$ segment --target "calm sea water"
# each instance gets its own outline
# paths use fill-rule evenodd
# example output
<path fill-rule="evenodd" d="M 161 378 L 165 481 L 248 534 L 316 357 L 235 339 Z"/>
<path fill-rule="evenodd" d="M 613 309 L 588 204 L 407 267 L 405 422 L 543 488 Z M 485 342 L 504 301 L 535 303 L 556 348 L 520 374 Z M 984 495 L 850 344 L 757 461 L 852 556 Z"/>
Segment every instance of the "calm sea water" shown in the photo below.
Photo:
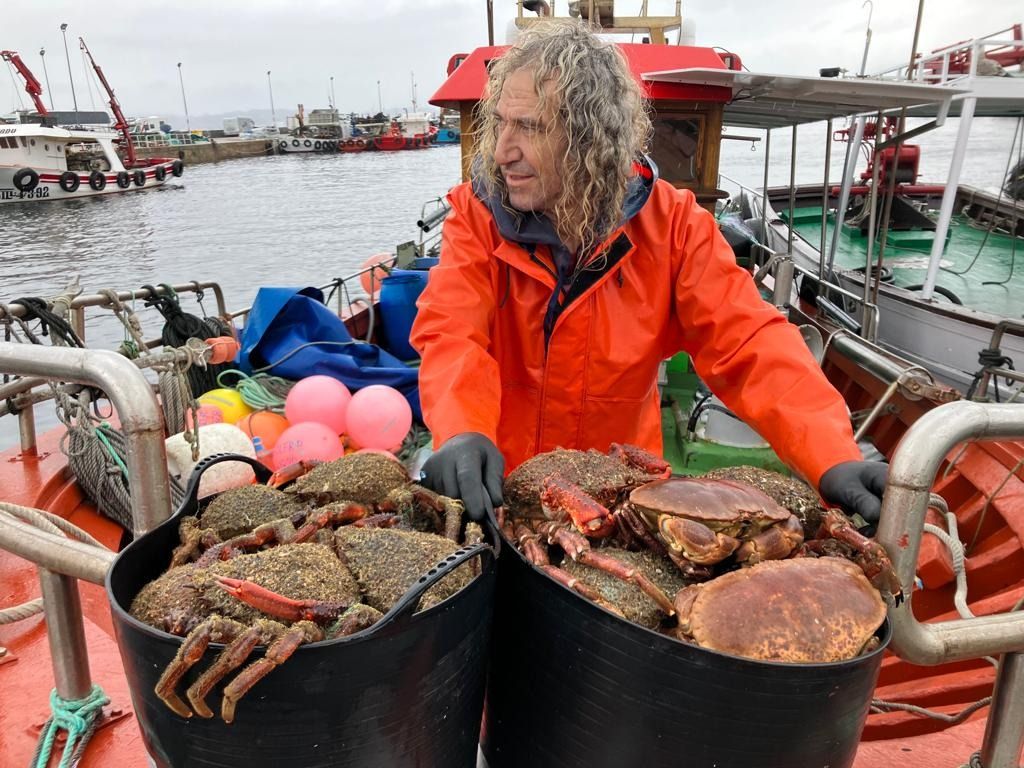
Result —
<path fill-rule="evenodd" d="M 456 146 L 417 151 L 342 155 L 285 155 L 187 167 L 184 177 L 158 189 L 76 201 L 0 206 L 0 299 L 7 301 L 23 296 L 49 296 L 60 292 L 76 275 L 90 293 L 108 286 L 126 290 L 148 283 L 212 280 L 222 284 L 230 309 L 249 305 L 260 285 L 312 285 L 354 272 L 370 254 L 393 250 L 397 243 L 419 238 L 415 224 L 425 206 L 460 180 L 460 152 Z M 1002 178 L 1013 130 L 1012 120 L 977 120 L 962 181 L 996 191 Z M 721 171 L 743 184 L 762 185 L 765 142 L 723 142 Z M 919 140 L 923 147 L 922 173 L 926 180 L 944 180 L 955 139 L 955 120 L 948 126 Z M 804 127 L 798 131 L 798 183 L 822 181 L 824 124 Z M 789 183 L 790 131 L 775 130 L 772 136 L 770 185 Z M 124 333 L 111 314 L 95 316 L 86 327 L 89 346 L 115 347 Z M 0 421 L 0 447 L 13 443 L 15 434 L 9 419 Z M 839 179 L 844 145 L 834 144 L 831 178 Z M 159 334 L 159 318 L 146 326 L 147 336 Z M 44 405 L 38 409 L 41 427 L 47 424 Z M 183 302 L 186 311 L 199 312 L 190 299 Z M 733 130 L 733 135 L 758 132 Z"/>

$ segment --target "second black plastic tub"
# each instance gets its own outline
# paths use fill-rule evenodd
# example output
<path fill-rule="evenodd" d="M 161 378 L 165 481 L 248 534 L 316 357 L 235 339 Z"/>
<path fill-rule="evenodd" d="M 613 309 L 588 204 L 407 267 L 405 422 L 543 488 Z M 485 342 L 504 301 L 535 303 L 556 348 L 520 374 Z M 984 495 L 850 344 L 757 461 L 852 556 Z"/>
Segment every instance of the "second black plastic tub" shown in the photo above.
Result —
<path fill-rule="evenodd" d="M 888 623 L 880 630 L 881 648 L 848 661 L 825 664 L 776 664 L 737 658 L 682 643 L 614 617 L 536 570 L 512 546 L 504 546 L 499 560 L 496 612 L 481 746 L 489 768 L 828 768 L 848 768 L 853 762 L 889 634 Z"/>
<path fill-rule="evenodd" d="M 463 549 L 459 561 L 479 556 L 482 572 L 457 594 L 425 611 L 413 613 L 421 593 L 456 564 L 451 561 L 420 582 L 414 594 L 408 594 L 376 625 L 353 637 L 300 646 L 289 660 L 260 681 L 240 702 L 234 723 L 226 724 L 220 719 L 182 718 L 173 712 L 154 694 L 154 687 L 183 640 L 134 620 L 126 611 L 138 590 L 165 569 L 177 540 L 180 515 L 197 513 L 193 495 L 181 512 L 123 549 L 108 573 L 107 585 L 119 647 L 130 686 L 134 707 L 148 752 L 158 768 L 193 768 L 235 766 L 250 768 L 457 768 L 475 766 L 495 584 L 495 568 L 489 545 Z M 224 648 L 213 644 L 177 689 L 181 692 Z M 217 712 L 222 684 L 207 699 Z"/>

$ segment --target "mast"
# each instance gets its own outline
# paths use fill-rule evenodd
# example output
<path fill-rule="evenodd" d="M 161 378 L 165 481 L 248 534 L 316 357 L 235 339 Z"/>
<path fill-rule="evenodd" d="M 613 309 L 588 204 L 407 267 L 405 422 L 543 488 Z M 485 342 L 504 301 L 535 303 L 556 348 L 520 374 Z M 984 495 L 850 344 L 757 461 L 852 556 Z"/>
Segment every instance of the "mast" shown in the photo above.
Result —
<path fill-rule="evenodd" d="M 116 122 L 114 127 L 122 133 L 126 155 L 126 167 L 134 166 L 137 160 L 127 121 L 123 113 L 112 89 L 104 75 L 102 70 L 95 61 L 85 43 L 80 36 L 79 40 L 81 49 L 85 52 L 101 83 L 104 87 L 109 97 L 109 104 L 115 117 Z"/>
<path fill-rule="evenodd" d="M 42 90 L 42 86 L 17 53 L 13 51 L 4 50 L 0 52 L 0 58 L 1 58 L 11 63 L 18 72 L 25 79 L 25 89 L 32 99 L 37 112 L 41 115 L 45 115 L 49 114 L 41 98 Z"/>

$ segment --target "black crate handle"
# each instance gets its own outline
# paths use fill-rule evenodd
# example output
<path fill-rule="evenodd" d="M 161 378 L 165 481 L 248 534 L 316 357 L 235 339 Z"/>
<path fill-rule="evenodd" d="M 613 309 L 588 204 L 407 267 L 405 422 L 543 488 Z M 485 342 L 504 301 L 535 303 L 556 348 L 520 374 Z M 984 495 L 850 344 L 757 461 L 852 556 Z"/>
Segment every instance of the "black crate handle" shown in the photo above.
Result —
<path fill-rule="evenodd" d="M 371 635 L 389 626 L 407 623 L 418 607 L 420 600 L 427 590 L 453 571 L 453 570 L 474 557 L 480 556 L 483 560 L 481 568 L 481 575 L 490 571 L 494 562 L 494 548 L 489 544 L 484 542 L 465 546 L 454 552 L 421 576 L 392 607 L 382 618 L 364 632 L 359 633 L 360 637 Z"/>
<path fill-rule="evenodd" d="M 188 511 L 197 511 L 199 485 L 204 472 L 217 464 L 227 461 L 236 461 L 248 464 L 252 467 L 259 482 L 264 483 L 269 479 L 272 473 L 267 467 L 254 458 L 240 454 L 223 452 L 205 457 L 196 464 L 191 474 L 181 503 L 172 517 L 176 517 Z"/>

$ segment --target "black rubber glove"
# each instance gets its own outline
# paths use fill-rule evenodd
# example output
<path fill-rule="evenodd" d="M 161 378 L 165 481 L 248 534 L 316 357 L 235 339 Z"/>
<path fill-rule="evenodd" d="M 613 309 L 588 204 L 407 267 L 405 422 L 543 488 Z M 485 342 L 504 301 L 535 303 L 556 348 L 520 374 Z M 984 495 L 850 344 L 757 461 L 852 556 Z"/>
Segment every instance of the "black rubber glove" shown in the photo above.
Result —
<path fill-rule="evenodd" d="M 482 521 L 488 510 L 501 505 L 504 462 L 503 456 L 491 440 L 479 433 L 461 433 L 447 440 L 423 465 L 423 485 L 432 490 L 445 496 L 462 500 L 471 520 Z"/>
<path fill-rule="evenodd" d="M 825 472 L 820 479 L 819 488 L 822 499 L 828 503 L 840 507 L 848 514 L 858 513 L 866 522 L 874 524 L 879 520 L 881 509 L 881 501 L 887 479 L 888 465 L 882 462 L 856 461 L 847 461 L 834 466 Z"/>

